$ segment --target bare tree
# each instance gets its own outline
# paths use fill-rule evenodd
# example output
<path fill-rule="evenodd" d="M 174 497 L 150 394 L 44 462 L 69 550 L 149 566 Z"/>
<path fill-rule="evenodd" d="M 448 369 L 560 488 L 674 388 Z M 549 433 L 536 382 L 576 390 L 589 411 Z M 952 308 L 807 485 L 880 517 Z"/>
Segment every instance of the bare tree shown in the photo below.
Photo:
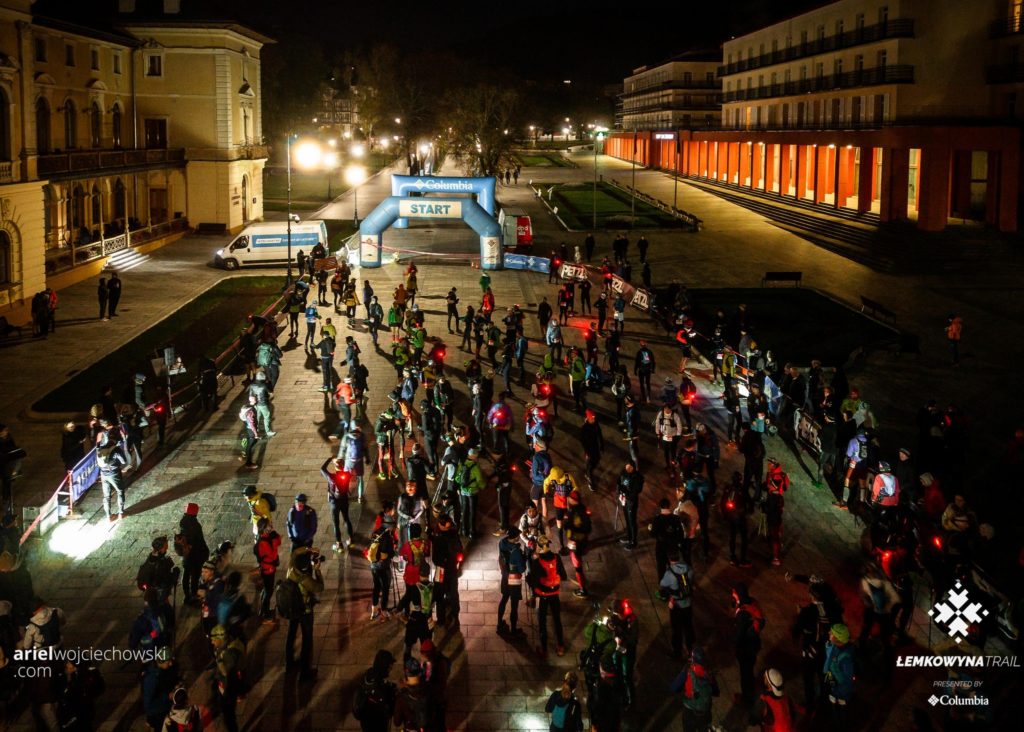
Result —
<path fill-rule="evenodd" d="M 447 94 L 443 119 L 447 149 L 464 165 L 468 172 L 481 175 L 495 175 L 511 163 L 511 150 L 519 121 L 518 107 L 519 95 L 512 89 L 491 84 L 479 84 L 470 87 L 454 89 Z"/>

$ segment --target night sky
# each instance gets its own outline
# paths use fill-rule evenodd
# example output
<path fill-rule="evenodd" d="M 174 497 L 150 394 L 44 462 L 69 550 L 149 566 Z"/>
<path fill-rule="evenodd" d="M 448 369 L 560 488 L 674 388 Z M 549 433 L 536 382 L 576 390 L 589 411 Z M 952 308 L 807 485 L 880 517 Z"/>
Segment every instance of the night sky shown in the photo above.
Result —
<path fill-rule="evenodd" d="M 650 0 L 641 3 L 571 2 L 464 2 L 354 2 L 348 0 L 183 0 L 182 7 L 188 15 L 237 20 L 284 42 L 295 42 L 296 35 L 323 44 L 327 57 L 386 41 L 406 51 L 425 49 L 449 51 L 470 60 L 540 82 L 572 80 L 576 83 L 602 84 L 621 81 L 634 67 L 658 62 L 674 54 L 693 49 L 714 50 L 729 37 L 826 3 L 821 0 Z M 63 15 L 74 14 L 94 25 L 99 21 L 101 5 L 116 9 L 116 0 L 37 0 L 35 11 Z M 156 0 L 140 0 L 137 4 L 142 11 L 161 6 Z"/>

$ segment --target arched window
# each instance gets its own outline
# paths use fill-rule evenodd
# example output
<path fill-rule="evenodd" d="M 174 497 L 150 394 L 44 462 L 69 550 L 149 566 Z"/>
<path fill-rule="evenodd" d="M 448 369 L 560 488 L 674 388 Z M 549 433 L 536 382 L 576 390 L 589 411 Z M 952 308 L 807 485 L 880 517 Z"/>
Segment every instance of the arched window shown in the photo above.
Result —
<path fill-rule="evenodd" d="M 0 230 L 0 284 L 10 282 L 12 277 L 12 248 L 10 236 L 6 231 Z"/>
<path fill-rule="evenodd" d="M 126 189 L 121 179 L 117 179 L 114 185 L 113 199 L 113 219 L 124 221 L 126 214 Z"/>
<path fill-rule="evenodd" d="M 5 91 L 0 88 L 0 160 L 8 161 L 11 160 L 10 119 L 10 105 L 8 97 Z"/>
<path fill-rule="evenodd" d="M 95 148 L 100 147 L 101 143 L 101 136 L 102 114 L 99 105 L 95 102 L 92 103 L 90 113 L 90 136 L 91 146 Z"/>
<path fill-rule="evenodd" d="M 122 113 L 119 105 L 115 105 L 112 112 L 112 145 L 115 147 L 121 147 L 122 143 Z"/>
<path fill-rule="evenodd" d="M 36 107 L 36 145 L 38 153 L 45 154 L 52 151 L 51 134 L 50 108 L 48 103 L 45 98 L 41 97 L 37 100 Z"/>
<path fill-rule="evenodd" d="M 91 219 L 90 226 L 98 232 L 100 223 L 102 218 L 102 198 L 99 187 L 94 185 L 92 189 L 91 200 Z"/>
<path fill-rule="evenodd" d="M 74 103 L 70 99 L 65 102 L 63 110 L 64 112 L 64 125 L 65 147 L 68 151 L 77 147 L 77 109 Z"/>

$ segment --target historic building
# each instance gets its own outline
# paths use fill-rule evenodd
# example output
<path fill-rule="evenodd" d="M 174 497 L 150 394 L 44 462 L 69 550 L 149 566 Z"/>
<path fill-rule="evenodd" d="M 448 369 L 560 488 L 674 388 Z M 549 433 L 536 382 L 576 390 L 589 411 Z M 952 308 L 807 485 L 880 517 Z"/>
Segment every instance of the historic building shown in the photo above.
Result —
<path fill-rule="evenodd" d="M 181 236 L 188 228 L 207 223 L 233 231 L 262 216 L 262 171 L 267 155 L 262 143 L 260 100 L 260 48 L 270 40 L 236 23 L 191 22 L 172 13 L 151 21 L 125 15 L 103 30 L 33 13 L 31 0 L 0 0 L 0 314 L 21 321 L 33 295 L 47 286 L 59 288 L 96 274 L 112 254 L 129 248 L 144 252 Z M 132 3 L 121 2 L 121 9 L 130 11 Z"/>
<path fill-rule="evenodd" d="M 725 42 L 717 77 L 723 88 L 719 130 L 705 131 L 695 125 L 667 127 L 648 133 L 614 135 L 605 148 L 609 153 L 653 167 L 676 168 L 685 176 L 877 217 L 882 221 L 911 220 L 924 230 L 940 230 L 952 221 L 978 221 L 1007 232 L 1018 230 L 1021 166 L 1018 90 L 1024 83 L 1018 48 L 1022 29 L 1021 0 L 842 0 Z"/>
<path fill-rule="evenodd" d="M 721 60 L 717 54 L 696 53 L 681 55 L 663 63 L 650 67 L 640 67 L 624 80 L 622 93 L 617 96 L 615 127 L 622 130 L 656 130 L 710 126 L 718 121 L 721 109 L 721 85 L 716 75 Z"/>

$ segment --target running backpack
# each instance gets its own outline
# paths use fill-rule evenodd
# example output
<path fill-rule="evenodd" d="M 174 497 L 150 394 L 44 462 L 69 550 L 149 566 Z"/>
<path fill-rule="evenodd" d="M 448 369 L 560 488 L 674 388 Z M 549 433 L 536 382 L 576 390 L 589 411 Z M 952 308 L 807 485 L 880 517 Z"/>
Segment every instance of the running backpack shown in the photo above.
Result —
<path fill-rule="evenodd" d="M 431 614 L 433 603 L 432 588 L 432 584 L 428 582 L 421 582 L 416 585 L 419 592 L 420 598 L 419 606 L 421 610 L 424 614 L 429 616 Z"/>
<path fill-rule="evenodd" d="M 863 440 L 858 440 L 858 445 L 857 452 L 858 460 L 865 460 L 868 456 L 868 447 L 867 440 L 865 439 Z"/>
<path fill-rule="evenodd" d="M 52 611 L 47 621 L 41 625 L 35 623 L 31 623 L 40 633 L 41 639 L 38 641 L 39 647 L 45 648 L 54 646 L 60 643 L 61 639 L 59 617 L 57 611 Z"/>
<path fill-rule="evenodd" d="M 579 667 L 587 680 L 595 680 L 600 678 L 600 667 L 601 659 L 604 653 L 604 648 L 614 639 L 607 639 L 600 643 L 596 643 L 597 633 L 597 628 L 595 623 L 591 643 L 579 653 Z"/>
<path fill-rule="evenodd" d="M 191 552 L 191 546 L 184 533 L 176 533 L 174 537 L 174 552 L 180 557 L 185 557 Z"/>
<path fill-rule="evenodd" d="M 556 704 L 552 712 L 551 721 L 551 727 L 561 730 L 566 730 L 569 722 L 575 714 L 575 707 L 578 703 L 575 698 L 570 698 L 566 704 Z"/>
<path fill-rule="evenodd" d="M 367 551 L 367 558 L 371 565 L 380 561 L 380 551 L 381 533 L 377 533 L 372 540 Z"/>
<path fill-rule="evenodd" d="M 756 637 L 760 637 L 766 623 L 766 620 L 760 607 L 755 602 L 741 605 L 739 609 L 748 613 L 751 619 L 751 627 Z"/>
<path fill-rule="evenodd" d="M 248 404 L 241 406 L 238 415 L 238 417 L 241 422 L 248 424 L 249 416 L 253 410 L 252 406 Z"/>
<path fill-rule="evenodd" d="M 305 613 L 305 607 L 299 586 L 294 580 L 286 579 L 277 582 L 275 590 L 276 608 L 279 615 L 287 620 L 298 620 Z"/>

